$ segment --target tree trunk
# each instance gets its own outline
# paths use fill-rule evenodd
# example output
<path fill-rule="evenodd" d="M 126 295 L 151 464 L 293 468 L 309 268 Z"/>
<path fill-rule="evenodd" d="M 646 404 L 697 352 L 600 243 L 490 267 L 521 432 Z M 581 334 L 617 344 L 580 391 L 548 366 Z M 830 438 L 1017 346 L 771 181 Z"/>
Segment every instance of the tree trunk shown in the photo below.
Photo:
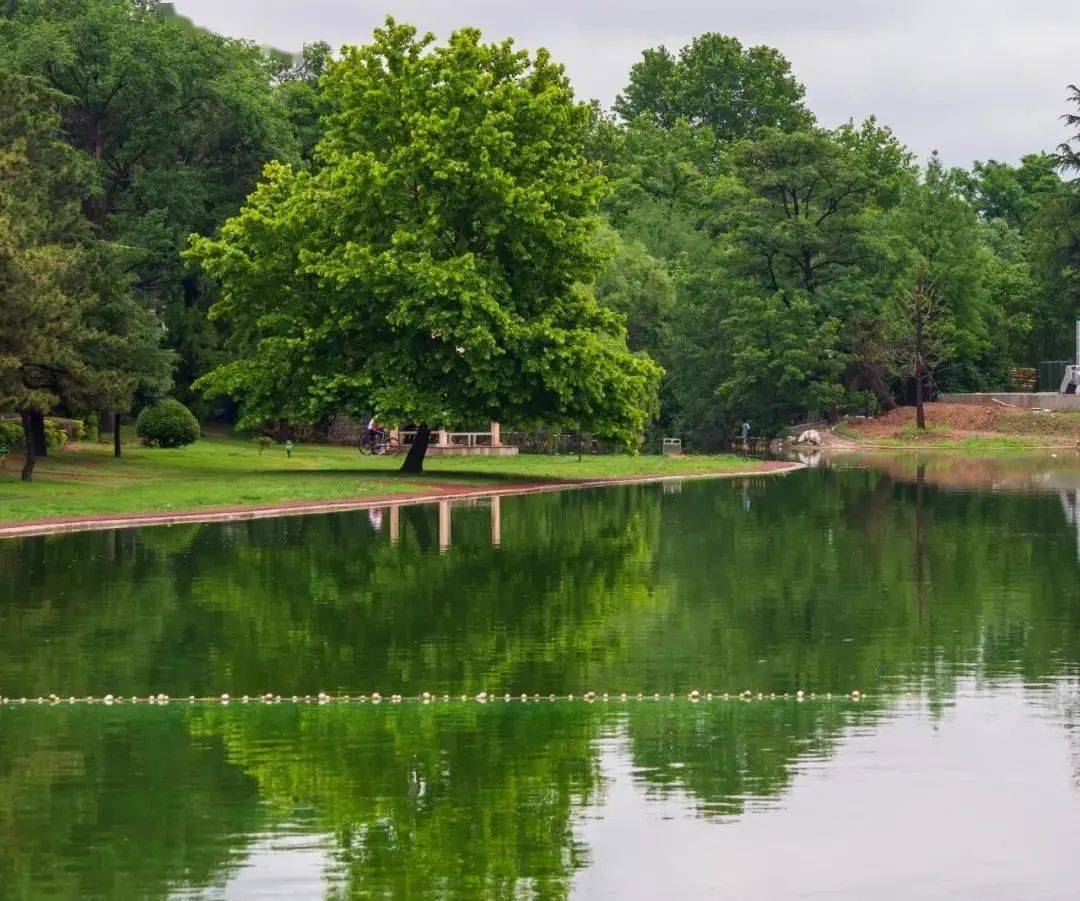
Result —
<path fill-rule="evenodd" d="M 921 290 L 916 294 L 915 329 L 915 364 L 917 429 L 922 430 L 926 428 L 924 405 L 924 386 L 925 372 L 924 359 L 925 297 Z M 922 285 L 920 276 L 920 289 Z"/>
<path fill-rule="evenodd" d="M 404 473 L 417 474 L 423 472 L 423 464 L 429 444 L 431 432 L 430 427 L 425 424 L 420 424 L 400 471 Z"/>
<path fill-rule="evenodd" d="M 44 414 L 35 411 L 31 411 L 24 415 L 30 416 L 30 420 L 35 456 L 43 458 L 48 456 L 48 449 L 45 431 L 45 423 Z"/>
<path fill-rule="evenodd" d="M 26 448 L 25 455 L 25 460 L 21 477 L 23 482 L 31 482 L 35 461 L 33 425 L 32 413 L 23 411 L 20 414 L 23 427 L 25 444 Z"/>
<path fill-rule="evenodd" d="M 870 376 L 870 389 L 876 399 L 881 410 L 887 412 L 896 408 L 897 404 L 893 396 L 883 375 L 877 371 L 873 371 Z"/>
<path fill-rule="evenodd" d="M 118 412 L 113 414 L 114 428 L 114 458 L 121 458 L 121 427 L 122 415 Z"/>
<path fill-rule="evenodd" d="M 922 367 L 918 365 L 915 380 L 916 404 L 916 422 L 918 430 L 925 430 L 926 426 L 924 403 L 924 389 Z"/>

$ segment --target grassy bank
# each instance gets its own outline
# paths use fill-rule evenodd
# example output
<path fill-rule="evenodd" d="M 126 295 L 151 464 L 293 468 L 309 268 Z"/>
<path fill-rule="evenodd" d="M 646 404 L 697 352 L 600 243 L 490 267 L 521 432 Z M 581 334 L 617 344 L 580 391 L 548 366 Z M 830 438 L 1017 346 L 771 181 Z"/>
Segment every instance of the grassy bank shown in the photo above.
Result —
<path fill-rule="evenodd" d="M 72 446 L 39 461 L 31 485 L 20 482 L 21 457 L 13 457 L 0 472 L 0 524 L 51 518 L 143 513 L 154 514 L 282 504 L 424 494 L 446 485 L 465 487 L 547 481 L 569 482 L 593 479 L 752 471 L 761 464 L 733 456 L 666 458 L 651 456 L 598 456 L 594 457 L 522 455 L 508 458 L 429 458 L 423 476 L 402 476 L 396 472 L 402 458 L 362 458 L 355 449 L 299 445 L 289 459 L 279 445 L 260 453 L 249 441 L 217 436 L 180 450 L 148 449 L 127 441 L 122 459 L 113 459 L 110 447 L 96 443 Z"/>

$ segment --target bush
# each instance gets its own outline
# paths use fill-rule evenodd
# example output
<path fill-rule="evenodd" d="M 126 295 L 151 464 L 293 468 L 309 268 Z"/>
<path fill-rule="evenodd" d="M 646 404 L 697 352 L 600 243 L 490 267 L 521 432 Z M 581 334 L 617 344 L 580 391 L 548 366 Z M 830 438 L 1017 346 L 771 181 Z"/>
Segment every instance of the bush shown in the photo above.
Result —
<path fill-rule="evenodd" d="M 84 433 L 84 437 L 91 442 L 97 442 L 99 439 L 99 417 L 97 413 L 89 413 L 83 418 L 82 422 Z"/>
<path fill-rule="evenodd" d="M 7 420 L 0 420 L 0 445 L 6 445 L 12 450 L 22 450 L 24 447 L 24 433 L 21 421 Z"/>
<path fill-rule="evenodd" d="M 201 428 L 196 418 L 187 408 L 174 399 L 168 398 L 141 410 L 136 422 L 136 432 L 146 446 L 155 446 L 165 448 L 181 447 L 195 442 L 201 435 Z"/>
<path fill-rule="evenodd" d="M 52 420 L 46 420 L 44 426 L 44 431 L 47 448 L 51 450 L 61 448 L 68 443 L 69 438 L 69 434 L 62 426 L 58 425 Z"/>
<path fill-rule="evenodd" d="M 49 428 L 62 431 L 65 435 L 64 440 L 57 446 L 61 446 L 69 441 L 79 441 L 85 436 L 85 428 L 82 420 L 61 418 L 47 418 L 46 423 L 47 441 Z M 49 447 L 55 446 L 50 442 Z"/>

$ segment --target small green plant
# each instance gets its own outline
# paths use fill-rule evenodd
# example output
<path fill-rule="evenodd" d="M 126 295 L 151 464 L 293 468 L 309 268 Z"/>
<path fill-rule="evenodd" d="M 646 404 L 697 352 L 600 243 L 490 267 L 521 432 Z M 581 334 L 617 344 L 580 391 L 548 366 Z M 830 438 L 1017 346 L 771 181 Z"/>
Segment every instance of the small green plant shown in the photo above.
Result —
<path fill-rule="evenodd" d="M 900 438 L 906 440 L 919 440 L 925 438 L 932 438 L 949 437 L 950 433 L 948 429 L 930 425 L 924 429 L 920 429 L 915 423 L 908 423 L 901 430 L 899 434 Z"/>
<path fill-rule="evenodd" d="M 257 435 L 252 440 L 258 447 L 260 456 L 273 445 L 273 441 L 270 437 L 263 435 Z"/>
<path fill-rule="evenodd" d="M 193 443 L 201 437 L 201 428 L 196 418 L 183 404 L 171 398 L 167 398 L 142 410 L 136 420 L 136 432 L 146 446 L 166 448 L 182 447 Z"/>

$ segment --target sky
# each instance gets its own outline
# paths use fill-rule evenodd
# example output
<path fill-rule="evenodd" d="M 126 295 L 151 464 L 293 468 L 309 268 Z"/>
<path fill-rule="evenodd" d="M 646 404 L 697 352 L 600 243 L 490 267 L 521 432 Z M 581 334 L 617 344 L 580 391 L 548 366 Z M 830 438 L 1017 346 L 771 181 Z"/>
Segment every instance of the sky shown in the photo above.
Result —
<path fill-rule="evenodd" d="M 675 50 L 709 30 L 734 35 L 747 44 L 769 44 L 784 52 L 807 89 L 807 103 L 826 127 L 874 114 L 922 158 L 937 149 L 948 164 L 967 166 L 974 160 L 1016 161 L 1025 153 L 1053 149 L 1070 135 L 1059 117 L 1067 110 L 1067 84 L 1080 82 L 1080 3 L 1075 0 L 776 0 L 373 0 L 174 0 L 177 10 L 206 28 L 287 50 L 297 50 L 305 43 L 323 39 L 335 46 L 364 43 L 387 14 L 443 36 L 464 25 L 478 26 L 490 40 L 510 37 L 526 48 L 547 47 L 565 65 L 579 98 L 596 98 L 608 107 L 627 82 L 627 72 L 645 48 L 663 44 Z"/>

